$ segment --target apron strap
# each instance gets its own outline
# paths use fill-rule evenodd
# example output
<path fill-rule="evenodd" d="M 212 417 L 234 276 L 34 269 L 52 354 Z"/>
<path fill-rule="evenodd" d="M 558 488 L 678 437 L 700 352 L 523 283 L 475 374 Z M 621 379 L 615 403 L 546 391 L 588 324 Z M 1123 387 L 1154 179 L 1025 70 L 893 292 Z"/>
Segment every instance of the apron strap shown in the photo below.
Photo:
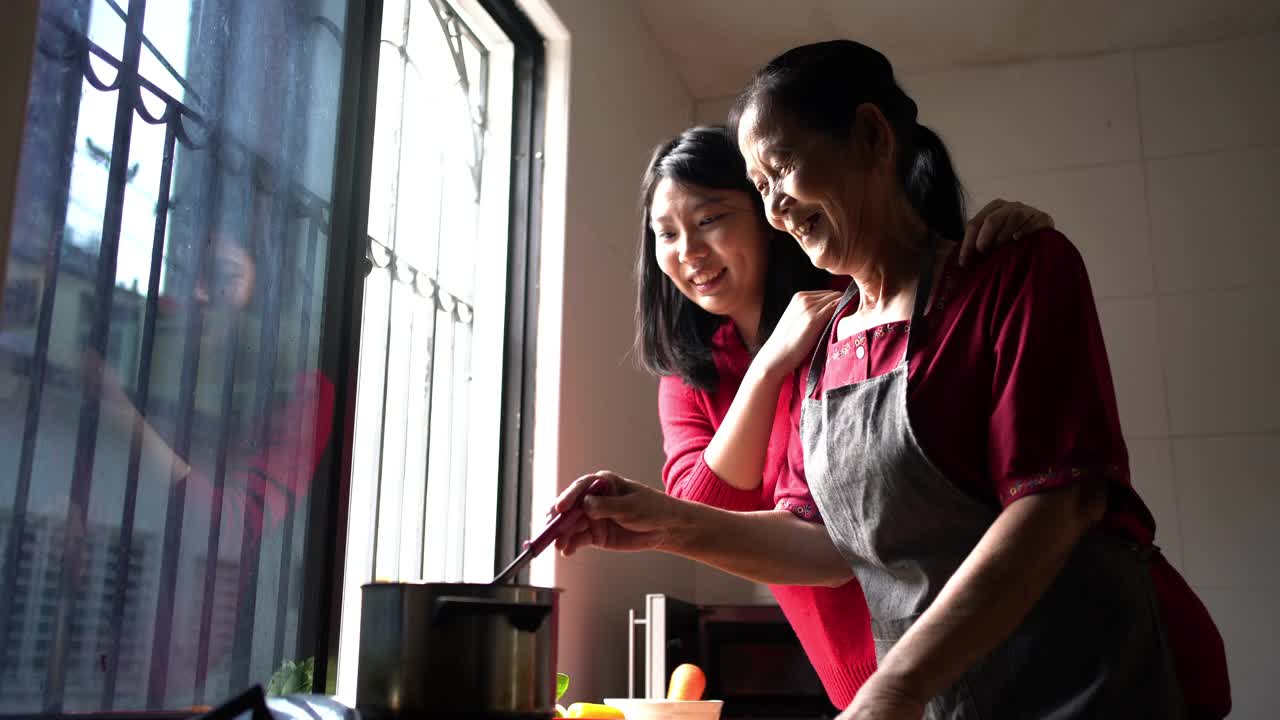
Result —
<path fill-rule="evenodd" d="M 916 326 L 922 319 L 928 306 L 933 287 L 934 277 L 934 266 L 936 258 L 937 244 L 937 237 L 934 233 L 930 232 L 926 240 L 926 249 L 922 258 L 922 264 L 914 301 L 912 317 L 907 331 L 908 335 L 902 362 L 908 363 Z"/>
<path fill-rule="evenodd" d="M 836 323 L 852 300 L 858 296 L 858 289 L 856 284 L 851 282 L 845 291 L 836 309 L 822 334 L 813 352 L 806 379 L 806 398 L 812 398 L 817 388 L 817 383 L 825 367 L 828 344 Z"/>

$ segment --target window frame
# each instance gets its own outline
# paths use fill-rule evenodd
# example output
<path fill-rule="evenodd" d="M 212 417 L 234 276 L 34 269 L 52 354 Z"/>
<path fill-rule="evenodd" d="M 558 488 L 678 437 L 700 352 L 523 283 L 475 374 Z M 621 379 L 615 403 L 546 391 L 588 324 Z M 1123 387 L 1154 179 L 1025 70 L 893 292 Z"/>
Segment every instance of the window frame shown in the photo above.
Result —
<path fill-rule="evenodd" d="M 500 430 L 498 536 L 495 574 L 516 558 L 531 530 L 532 465 L 538 297 L 539 258 L 541 241 L 543 172 L 544 163 L 546 67 L 545 40 L 515 0 L 479 0 L 480 5 L 509 37 L 514 48 L 513 118 L 510 179 L 509 248 L 507 287 L 507 332 L 504 342 L 502 417 L 506 419 Z M 516 582 L 527 583 L 530 571 L 526 568 L 517 575 Z"/>
<path fill-rule="evenodd" d="M 335 693 L 336 675 L 349 516 L 356 387 L 365 278 L 370 268 L 364 252 L 367 234 L 383 0 L 351 0 L 347 8 L 346 41 L 342 66 L 332 211 L 332 221 L 326 263 L 324 301 L 320 308 L 319 369 L 334 381 L 334 435 L 317 469 L 312 496 L 305 504 L 309 527 L 316 529 L 304 556 L 298 646 L 314 650 L 315 692 Z M 505 326 L 503 336 L 500 409 L 495 571 L 516 555 L 530 525 L 536 332 L 546 80 L 544 39 L 515 0 L 469 0 L 484 11 L 512 41 L 513 83 Z M 188 718 L 193 711 L 160 710 L 41 714 L 37 717 L 88 720 L 99 718 Z M 14 207 L 4 195 L 0 219 L 0 298 L 3 293 Z M 16 128 L 0 127 L 21 145 L 27 105 L 26 96 L 33 60 L 28 58 L 25 72 L 16 76 L 22 100 L 14 105 L 19 116 Z M 0 167 L 4 181 L 16 179 L 19 168 L 16 158 L 13 168 Z M 36 36 L 35 10 L 30 28 L 32 46 Z M 30 717 L 5 714 L 0 709 L 0 718 Z"/>
<path fill-rule="evenodd" d="M 324 534 L 327 546 L 307 555 L 303 584 L 305 597 L 299 623 L 299 645 L 310 644 L 314 649 L 313 683 L 329 695 L 335 691 L 348 521 L 356 391 L 365 275 L 370 271 L 365 252 L 368 224 L 380 37 L 383 5 L 382 0 L 353 0 L 348 7 L 346 31 L 348 38 L 360 37 L 359 47 L 351 48 L 350 39 L 344 60 L 338 134 L 340 148 L 335 170 L 339 181 L 334 193 L 333 218 L 347 218 L 346 227 L 332 226 L 330 249 L 320 341 L 320 367 L 335 383 L 334 421 L 341 424 L 328 451 L 331 461 L 326 465 L 331 475 L 322 486 L 330 490 L 324 497 L 315 492 L 311 506 L 310 526 L 331 528 L 333 532 Z"/>
<path fill-rule="evenodd" d="M 33 0 L 29 2 L 16 2 L 6 7 L 6 22 L 0 30 L 0 59 L 6 67 L 28 67 L 27 73 L 7 73 L 0 83 L 0 158 L 4 159 L 0 166 L 0 296 L 4 294 L 17 187 L 17 181 L 21 160 L 21 148 L 25 132 L 31 65 L 34 56 L 39 21 L 38 4 Z"/>

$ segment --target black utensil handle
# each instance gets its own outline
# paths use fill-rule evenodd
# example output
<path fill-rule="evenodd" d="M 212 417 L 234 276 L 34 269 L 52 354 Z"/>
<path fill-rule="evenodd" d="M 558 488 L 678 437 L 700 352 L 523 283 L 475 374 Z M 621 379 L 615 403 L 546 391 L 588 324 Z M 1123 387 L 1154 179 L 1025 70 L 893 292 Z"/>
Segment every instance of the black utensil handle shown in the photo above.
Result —
<path fill-rule="evenodd" d="M 527 546 L 510 564 L 499 573 L 495 577 L 491 583 L 493 585 L 500 585 L 515 577 L 515 575 L 531 562 L 535 553 L 533 546 Z"/>
<path fill-rule="evenodd" d="M 534 632 L 539 628 L 552 609 L 552 604 L 544 602 L 518 602 L 466 596 L 441 596 L 434 599 L 433 623 L 446 622 L 449 618 L 460 614 L 505 615 L 512 626 L 521 631 Z"/>

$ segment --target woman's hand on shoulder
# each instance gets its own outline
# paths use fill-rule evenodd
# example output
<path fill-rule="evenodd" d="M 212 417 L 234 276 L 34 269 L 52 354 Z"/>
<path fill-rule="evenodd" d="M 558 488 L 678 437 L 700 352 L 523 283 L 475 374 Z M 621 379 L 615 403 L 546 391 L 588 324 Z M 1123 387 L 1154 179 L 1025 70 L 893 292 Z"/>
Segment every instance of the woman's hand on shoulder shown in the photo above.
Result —
<path fill-rule="evenodd" d="M 994 199 L 968 221 L 960 250 L 959 264 L 963 266 L 976 254 L 987 254 L 997 246 L 1019 239 L 1039 230 L 1055 228 L 1054 220 L 1048 213 L 1020 202 Z"/>
<path fill-rule="evenodd" d="M 788 375 L 809 358 L 813 348 L 837 307 L 842 294 L 832 291 L 802 291 L 794 295 L 768 339 L 761 348 L 753 362 L 770 377 L 777 379 Z"/>

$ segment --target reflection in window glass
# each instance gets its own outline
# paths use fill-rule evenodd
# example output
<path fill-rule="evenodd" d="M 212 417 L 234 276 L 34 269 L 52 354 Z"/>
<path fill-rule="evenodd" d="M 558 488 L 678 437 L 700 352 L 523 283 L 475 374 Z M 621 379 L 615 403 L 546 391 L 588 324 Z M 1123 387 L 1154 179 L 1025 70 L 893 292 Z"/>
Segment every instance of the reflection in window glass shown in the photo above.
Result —
<path fill-rule="evenodd" d="M 308 522 L 333 424 L 333 384 L 318 370 L 320 315 L 326 276 L 346 0 L 295 0 L 286 3 L 221 0 L 43 0 L 0 327 L 0 713 L 159 709 L 221 702 L 301 656 L 300 621 L 306 603 L 304 561 L 314 534 L 328 531 Z"/>

